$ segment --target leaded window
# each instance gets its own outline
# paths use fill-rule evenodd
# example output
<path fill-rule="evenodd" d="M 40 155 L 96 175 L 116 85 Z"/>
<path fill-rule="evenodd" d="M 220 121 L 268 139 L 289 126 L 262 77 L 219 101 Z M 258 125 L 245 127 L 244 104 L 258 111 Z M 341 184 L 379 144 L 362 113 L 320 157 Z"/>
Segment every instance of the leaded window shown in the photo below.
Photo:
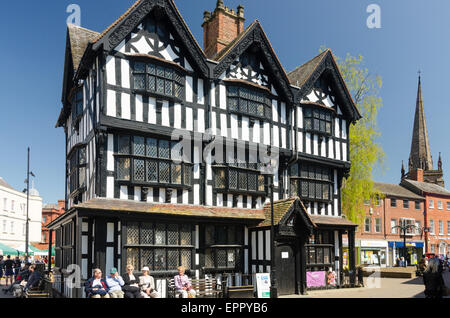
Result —
<path fill-rule="evenodd" d="M 86 153 L 86 147 L 75 148 L 68 160 L 69 162 L 69 177 L 70 193 L 73 194 L 79 190 L 86 187 L 86 166 L 87 162 Z"/>
<path fill-rule="evenodd" d="M 305 164 L 301 164 L 295 168 L 291 168 L 290 184 L 291 188 L 290 190 L 291 196 L 298 196 L 304 199 L 315 201 L 324 201 L 328 202 L 332 200 L 332 193 L 333 181 L 331 173 L 331 169 L 317 165 Z"/>
<path fill-rule="evenodd" d="M 172 158 L 172 149 L 176 143 L 165 140 L 160 140 L 153 138 L 146 138 L 139 136 L 129 136 L 119 135 L 117 138 L 117 143 L 116 166 L 117 180 L 122 181 L 127 181 L 144 185 L 149 184 L 167 184 L 191 187 L 192 183 L 192 173 L 193 165 L 189 163 L 184 163 L 176 164 L 171 161 L 174 159 L 180 159 L 180 157 Z"/>
<path fill-rule="evenodd" d="M 83 113 L 83 87 L 79 87 L 81 88 L 78 88 L 74 91 L 71 104 L 72 104 L 72 119 L 73 123 L 72 123 L 75 129 L 78 129 L 78 123 Z"/>
<path fill-rule="evenodd" d="M 332 134 L 332 115 L 330 110 L 320 109 L 316 108 L 304 107 L 304 125 L 305 129 L 321 133 L 328 134 Z"/>
<path fill-rule="evenodd" d="M 243 247 L 243 229 L 241 226 L 213 225 L 207 225 L 204 227 L 205 235 L 205 268 L 211 270 L 217 269 L 224 270 L 239 270 L 242 265 Z"/>
<path fill-rule="evenodd" d="M 324 269 L 329 270 L 325 267 L 332 265 L 333 259 L 333 247 L 334 249 L 333 240 L 333 236 L 330 232 L 326 231 L 315 231 L 314 235 L 311 236 L 308 244 L 306 244 L 307 261 L 307 265 L 311 266 L 318 267 L 324 266 Z"/>
<path fill-rule="evenodd" d="M 260 193 L 265 192 L 265 176 L 258 171 L 254 171 L 250 169 L 239 168 L 229 167 L 226 168 L 222 167 L 218 167 L 214 169 L 215 173 L 215 186 L 216 190 L 222 190 L 224 191 L 229 190 L 241 192 L 247 192 Z"/>
<path fill-rule="evenodd" d="M 167 96 L 176 97 L 182 99 L 184 96 L 184 76 L 177 71 L 170 67 L 150 63 L 138 62 L 134 62 L 133 77 L 134 89 Z"/>
<path fill-rule="evenodd" d="M 264 118 L 265 117 L 270 117 L 270 108 L 271 102 L 265 93 L 250 89 L 242 87 L 234 86 L 228 86 L 227 89 L 228 97 L 227 95 L 228 110 L 232 112 L 237 112 L 253 116 Z"/>
<path fill-rule="evenodd" d="M 181 265 L 188 269 L 192 269 L 192 259 L 194 254 L 195 248 L 193 231 L 194 227 L 189 224 L 170 224 L 146 222 L 139 223 L 137 222 L 130 222 L 126 224 L 126 242 L 125 247 L 127 264 L 131 264 L 136 268 L 149 267 L 151 271 L 176 271 L 177 267 Z"/>

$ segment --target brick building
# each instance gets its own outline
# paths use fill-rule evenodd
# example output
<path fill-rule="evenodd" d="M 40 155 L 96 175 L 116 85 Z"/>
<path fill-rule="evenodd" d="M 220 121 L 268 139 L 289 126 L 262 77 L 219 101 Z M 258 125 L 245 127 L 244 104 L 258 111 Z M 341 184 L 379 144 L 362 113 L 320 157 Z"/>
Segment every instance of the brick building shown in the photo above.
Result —
<path fill-rule="evenodd" d="M 65 200 L 58 200 L 58 204 L 46 204 L 43 206 L 42 213 L 42 235 L 41 242 L 42 244 L 46 244 L 48 245 L 49 241 L 49 232 L 48 234 L 49 229 L 46 226 L 57 218 L 66 211 L 64 209 L 65 204 Z M 53 244 L 55 240 L 53 236 L 52 240 L 52 244 Z M 49 246 L 44 246 L 47 248 Z"/>
<path fill-rule="evenodd" d="M 424 204 L 425 198 L 399 185 L 380 183 L 374 183 L 375 190 L 379 193 L 379 199 L 375 199 L 373 203 L 366 202 L 366 214 L 363 225 L 358 229 L 356 245 L 357 243 L 358 259 L 360 264 L 380 266 L 393 266 L 397 257 L 404 256 L 410 264 L 416 264 L 424 252 L 424 242 L 421 229 L 424 223 Z M 407 244 L 407 253 L 405 256 L 404 247 L 404 238 L 398 226 L 403 226 L 405 225 L 412 225 L 416 226 L 416 231 L 412 228 L 408 230 L 406 234 Z"/>

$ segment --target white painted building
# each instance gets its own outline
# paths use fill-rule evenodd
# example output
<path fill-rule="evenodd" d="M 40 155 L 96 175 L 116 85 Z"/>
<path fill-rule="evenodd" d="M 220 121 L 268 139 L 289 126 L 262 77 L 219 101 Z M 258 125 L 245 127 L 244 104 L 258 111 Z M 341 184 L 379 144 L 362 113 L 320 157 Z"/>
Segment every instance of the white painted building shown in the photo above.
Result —
<path fill-rule="evenodd" d="M 0 243 L 4 244 L 20 251 L 25 251 L 26 231 L 27 197 L 26 193 L 16 190 L 0 177 Z M 41 242 L 42 199 L 38 191 L 34 189 L 30 189 L 29 204 L 29 216 L 30 220 L 29 227 L 29 242 Z"/>

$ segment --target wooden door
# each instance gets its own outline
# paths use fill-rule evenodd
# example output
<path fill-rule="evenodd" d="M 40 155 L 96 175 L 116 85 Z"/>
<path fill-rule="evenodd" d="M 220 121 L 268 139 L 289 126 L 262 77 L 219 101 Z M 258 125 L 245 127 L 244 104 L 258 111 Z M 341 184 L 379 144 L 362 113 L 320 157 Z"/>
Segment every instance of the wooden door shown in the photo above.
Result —
<path fill-rule="evenodd" d="M 276 266 L 278 289 L 278 295 L 292 295 L 296 293 L 296 256 L 294 248 L 289 244 L 278 246 L 276 248 L 276 260 L 277 266 Z"/>

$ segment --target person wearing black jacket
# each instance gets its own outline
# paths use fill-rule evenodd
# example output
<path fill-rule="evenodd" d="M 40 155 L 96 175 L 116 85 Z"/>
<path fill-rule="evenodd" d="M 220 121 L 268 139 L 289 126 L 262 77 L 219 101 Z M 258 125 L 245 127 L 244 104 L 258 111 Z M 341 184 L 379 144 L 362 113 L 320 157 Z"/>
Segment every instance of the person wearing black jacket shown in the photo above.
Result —
<path fill-rule="evenodd" d="M 3 289 L 4 293 L 6 294 L 9 292 L 14 292 L 15 289 L 21 289 L 20 283 L 21 285 L 22 281 L 26 281 L 25 282 L 29 279 L 30 271 L 29 273 L 29 268 L 30 264 L 25 264 L 25 267 L 20 271 L 18 276 L 17 277 L 15 282 L 8 288 Z"/>
<path fill-rule="evenodd" d="M 36 268 L 36 266 L 35 265 L 31 265 L 29 268 L 30 275 L 26 285 L 24 289 L 25 292 L 30 289 L 37 288 L 41 279 L 41 274 L 40 272 L 35 270 Z"/>
<path fill-rule="evenodd" d="M 125 294 L 124 297 L 127 298 L 142 298 L 139 286 L 139 282 L 138 278 L 133 275 L 134 267 L 131 265 L 127 265 L 126 270 L 127 268 L 127 273 L 125 273 L 122 277 L 125 283 L 125 284 L 122 288 Z"/>
<path fill-rule="evenodd" d="M 13 269 L 14 265 L 14 261 L 12 260 L 11 259 L 10 255 L 8 255 L 6 260 L 4 262 L 5 273 L 6 281 L 6 286 L 8 286 L 8 281 L 10 281 L 11 286 L 13 283 L 14 270 Z"/>
<path fill-rule="evenodd" d="M 424 272 L 423 277 L 425 288 L 425 294 L 426 298 L 431 298 L 435 299 L 444 297 L 444 292 L 446 292 L 446 287 L 445 283 L 443 279 L 442 272 L 440 269 L 440 261 L 436 258 L 431 258 L 429 262 L 428 266 Z"/>

